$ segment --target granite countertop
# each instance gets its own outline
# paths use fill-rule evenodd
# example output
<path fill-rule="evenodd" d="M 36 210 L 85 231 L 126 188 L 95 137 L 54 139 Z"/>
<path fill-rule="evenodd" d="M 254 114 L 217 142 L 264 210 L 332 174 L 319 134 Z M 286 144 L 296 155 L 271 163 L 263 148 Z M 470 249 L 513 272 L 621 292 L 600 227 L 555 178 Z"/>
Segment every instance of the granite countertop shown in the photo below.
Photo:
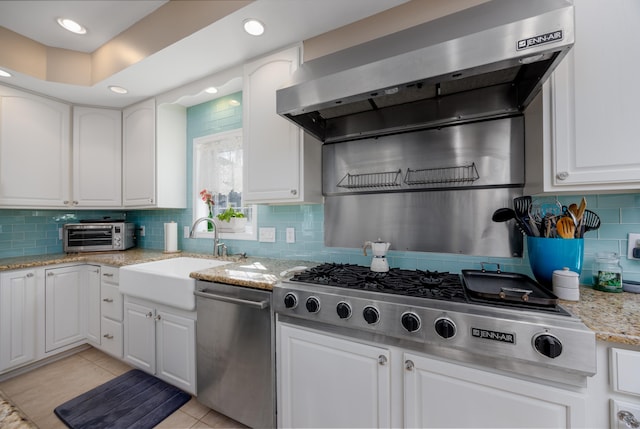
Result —
<path fill-rule="evenodd" d="M 580 301 L 575 302 L 560 300 L 561 305 L 576 316 L 580 317 L 584 324 L 595 332 L 597 340 L 640 346 L 640 294 L 624 292 L 620 293 L 611 293 L 599 291 L 587 286 L 580 286 Z"/>
<path fill-rule="evenodd" d="M 598 291 L 588 286 L 580 286 L 580 301 L 576 302 L 560 300 L 561 305 L 573 314 L 581 319 L 585 325 L 595 332 L 597 340 L 640 346 L 640 294 L 626 293 L 610 293 Z M 282 279 L 291 276 L 284 271 L 299 267 L 309 268 L 320 264 L 316 262 L 264 258 L 231 256 L 226 258 L 215 258 L 229 260 L 230 264 L 191 273 L 192 278 L 201 280 L 269 290 Z M 212 255 L 185 253 L 166 253 L 156 250 L 133 249 L 123 252 L 64 254 L 46 255 L 0 259 L 0 271 L 30 268 L 67 263 L 97 263 L 116 267 L 183 256 L 189 257 L 212 258 Z"/>
<path fill-rule="evenodd" d="M 215 282 L 262 289 L 271 290 L 275 284 L 284 278 L 290 277 L 292 270 L 296 268 L 300 270 L 313 267 L 319 264 L 318 262 L 301 261 L 261 258 L 247 258 L 234 263 L 191 273 L 191 277 L 197 279 L 206 281 Z"/>
<path fill-rule="evenodd" d="M 170 253 L 166 253 L 162 251 L 141 249 L 132 249 L 126 251 L 112 252 L 75 253 L 67 254 L 55 254 L 19 257 L 0 259 L 0 272 L 4 271 L 20 269 L 25 269 L 50 265 L 73 263 L 93 263 L 113 266 L 117 267 L 178 257 L 214 258 L 213 256 L 205 254 L 185 253 L 178 252 Z M 234 262 L 240 259 L 236 256 L 224 258 L 215 258 L 228 260 Z"/>

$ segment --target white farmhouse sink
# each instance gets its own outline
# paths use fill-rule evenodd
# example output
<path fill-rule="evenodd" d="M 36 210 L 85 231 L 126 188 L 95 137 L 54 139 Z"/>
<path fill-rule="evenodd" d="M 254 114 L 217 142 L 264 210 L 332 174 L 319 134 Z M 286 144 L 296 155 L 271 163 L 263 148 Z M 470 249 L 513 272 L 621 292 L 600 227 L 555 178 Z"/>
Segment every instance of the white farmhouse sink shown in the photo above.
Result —
<path fill-rule="evenodd" d="M 196 280 L 189 277 L 189 273 L 227 264 L 230 262 L 217 260 L 186 257 L 180 257 L 164 260 L 131 265 L 120 268 L 119 275 L 119 289 L 122 294 L 144 299 L 186 310 L 195 310 L 195 297 L 193 293 L 195 288 Z"/>

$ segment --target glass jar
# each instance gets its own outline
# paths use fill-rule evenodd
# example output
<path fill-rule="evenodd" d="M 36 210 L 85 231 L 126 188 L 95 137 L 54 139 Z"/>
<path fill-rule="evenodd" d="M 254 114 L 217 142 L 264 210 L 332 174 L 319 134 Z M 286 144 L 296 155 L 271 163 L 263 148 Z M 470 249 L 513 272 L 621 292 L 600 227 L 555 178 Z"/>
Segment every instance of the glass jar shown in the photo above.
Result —
<path fill-rule="evenodd" d="M 622 268 L 620 264 L 620 258 L 617 253 L 609 252 L 597 253 L 593 269 L 594 287 L 597 290 L 608 292 L 622 292 Z"/>

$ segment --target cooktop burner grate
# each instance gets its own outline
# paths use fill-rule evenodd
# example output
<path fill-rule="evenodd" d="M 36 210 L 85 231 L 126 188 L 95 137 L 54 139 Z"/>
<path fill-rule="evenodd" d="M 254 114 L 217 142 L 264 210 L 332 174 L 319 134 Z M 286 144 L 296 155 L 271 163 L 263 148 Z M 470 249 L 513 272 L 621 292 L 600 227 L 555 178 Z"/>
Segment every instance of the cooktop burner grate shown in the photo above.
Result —
<path fill-rule="evenodd" d="M 392 268 L 387 273 L 373 272 L 367 267 L 357 265 L 328 263 L 320 265 L 293 276 L 290 280 L 301 282 L 347 288 L 365 290 L 409 296 L 460 302 L 466 302 L 466 298 L 459 275 L 444 272 L 415 270 L 417 271 Z"/>
<path fill-rule="evenodd" d="M 383 273 L 371 271 L 369 267 L 350 264 L 326 263 L 294 275 L 290 281 L 332 286 L 349 289 L 355 289 L 414 297 L 498 307 L 503 307 L 569 316 L 571 315 L 559 305 L 545 306 L 536 305 L 531 303 L 472 298 L 467 296 L 460 275 L 447 272 L 412 270 L 392 268 L 387 272 Z"/>

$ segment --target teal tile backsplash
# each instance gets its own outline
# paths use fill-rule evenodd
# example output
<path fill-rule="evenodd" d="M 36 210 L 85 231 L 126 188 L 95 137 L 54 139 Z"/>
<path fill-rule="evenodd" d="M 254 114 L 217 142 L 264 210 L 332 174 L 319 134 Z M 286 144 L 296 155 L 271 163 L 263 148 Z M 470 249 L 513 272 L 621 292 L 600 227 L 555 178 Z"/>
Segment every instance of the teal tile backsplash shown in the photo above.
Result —
<path fill-rule="evenodd" d="M 276 227 L 276 243 L 260 243 L 255 241 L 225 240 L 231 254 L 244 252 L 253 256 L 288 259 L 345 263 L 368 265 L 371 257 L 364 257 L 361 249 L 335 248 L 325 247 L 323 242 L 324 216 L 322 205 L 295 205 L 291 206 L 258 206 L 259 227 Z M 0 210 L 0 258 L 40 254 L 62 253 L 62 243 L 58 238 L 58 229 L 65 223 L 57 220 L 63 215 L 74 215 L 78 218 L 121 215 L 123 212 L 106 212 L 31 210 Z M 628 232 L 640 232 L 637 213 L 640 212 L 640 194 L 617 195 L 598 195 L 589 197 L 589 208 L 602 216 L 602 227 L 598 230 L 587 233 L 585 239 L 585 260 L 581 280 L 585 283 L 591 283 L 591 270 L 596 252 L 609 251 L 626 255 Z M 389 255 L 390 266 L 401 268 L 458 272 L 465 268 L 479 268 L 481 262 L 488 261 L 501 264 L 502 269 L 531 275 L 526 252 L 523 258 L 500 258 L 419 252 L 391 251 Z M 182 210 L 138 210 L 125 212 L 127 219 L 145 227 L 145 237 L 138 237 L 138 247 L 161 250 L 164 246 L 164 223 L 174 221 L 179 225 L 179 248 L 185 252 L 212 253 L 212 241 L 208 239 L 189 239 L 183 237 L 184 227 L 189 227 L 192 221 L 190 208 Z M 621 262 L 626 278 L 640 281 L 640 261 L 632 261 L 622 257 Z M 286 243 L 285 233 L 287 227 L 295 227 L 296 243 Z M 615 200 L 625 207 L 610 207 Z M 560 197 L 561 203 L 576 198 Z M 626 212 L 626 219 L 636 220 L 624 222 Z"/>
<path fill-rule="evenodd" d="M 323 246 L 324 214 L 322 205 L 258 206 L 259 227 L 276 227 L 276 243 L 260 243 L 256 241 L 224 240 L 232 253 L 245 252 L 252 256 L 368 265 L 371 257 L 365 257 L 361 249 L 333 248 Z M 0 210 L 0 258 L 40 254 L 62 253 L 62 243 L 58 236 L 58 230 L 65 223 L 62 217 L 91 218 L 106 216 L 121 216 L 123 212 L 101 211 L 18 210 Z M 600 216 L 602 224 L 599 230 L 587 233 L 585 239 L 585 259 L 581 279 L 585 283 L 591 283 L 591 270 L 596 252 L 607 251 L 626 255 L 628 232 L 640 233 L 640 193 L 632 194 L 608 194 L 587 196 L 588 207 Z M 145 226 L 145 236 L 138 238 L 138 247 L 160 250 L 164 248 L 164 223 L 174 221 L 178 223 L 179 239 L 178 248 L 186 252 L 211 253 L 213 244 L 211 239 L 189 239 L 183 237 L 184 227 L 190 227 L 192 220 L 191 198 L 188 198 L 188 209 L 131 210 L 125 213 L 128 221 Z M 187 109 L 187 134 L 188 150 L 187 163 L 189 195 L 193 195 L 191 179 L 192 163 L 192 140 L 197 137 L 242 127 L 242 106 L 232 106 L 227 102 L 232 98 L 242 102 L 242 93 L 237 93 Z M 526 254 L 521 258 L 499 258 L 418 252 L 390 251 L 389 260 L 391 267 L 457 272 L 466 268 L 479 268 L 481 262 L 487 261 L 501 264 L 502 269 L 531 275 Z M 640 261 L 632 261 L 622 257 L 621 262 L 626 278 L 640 281 Z M 286 243 L 285 231 L 289 226 L 295 229 L 296 243 Z M 561 203 L 565 205 L 579 201 L 580 196 L 558 196 Z"/>

